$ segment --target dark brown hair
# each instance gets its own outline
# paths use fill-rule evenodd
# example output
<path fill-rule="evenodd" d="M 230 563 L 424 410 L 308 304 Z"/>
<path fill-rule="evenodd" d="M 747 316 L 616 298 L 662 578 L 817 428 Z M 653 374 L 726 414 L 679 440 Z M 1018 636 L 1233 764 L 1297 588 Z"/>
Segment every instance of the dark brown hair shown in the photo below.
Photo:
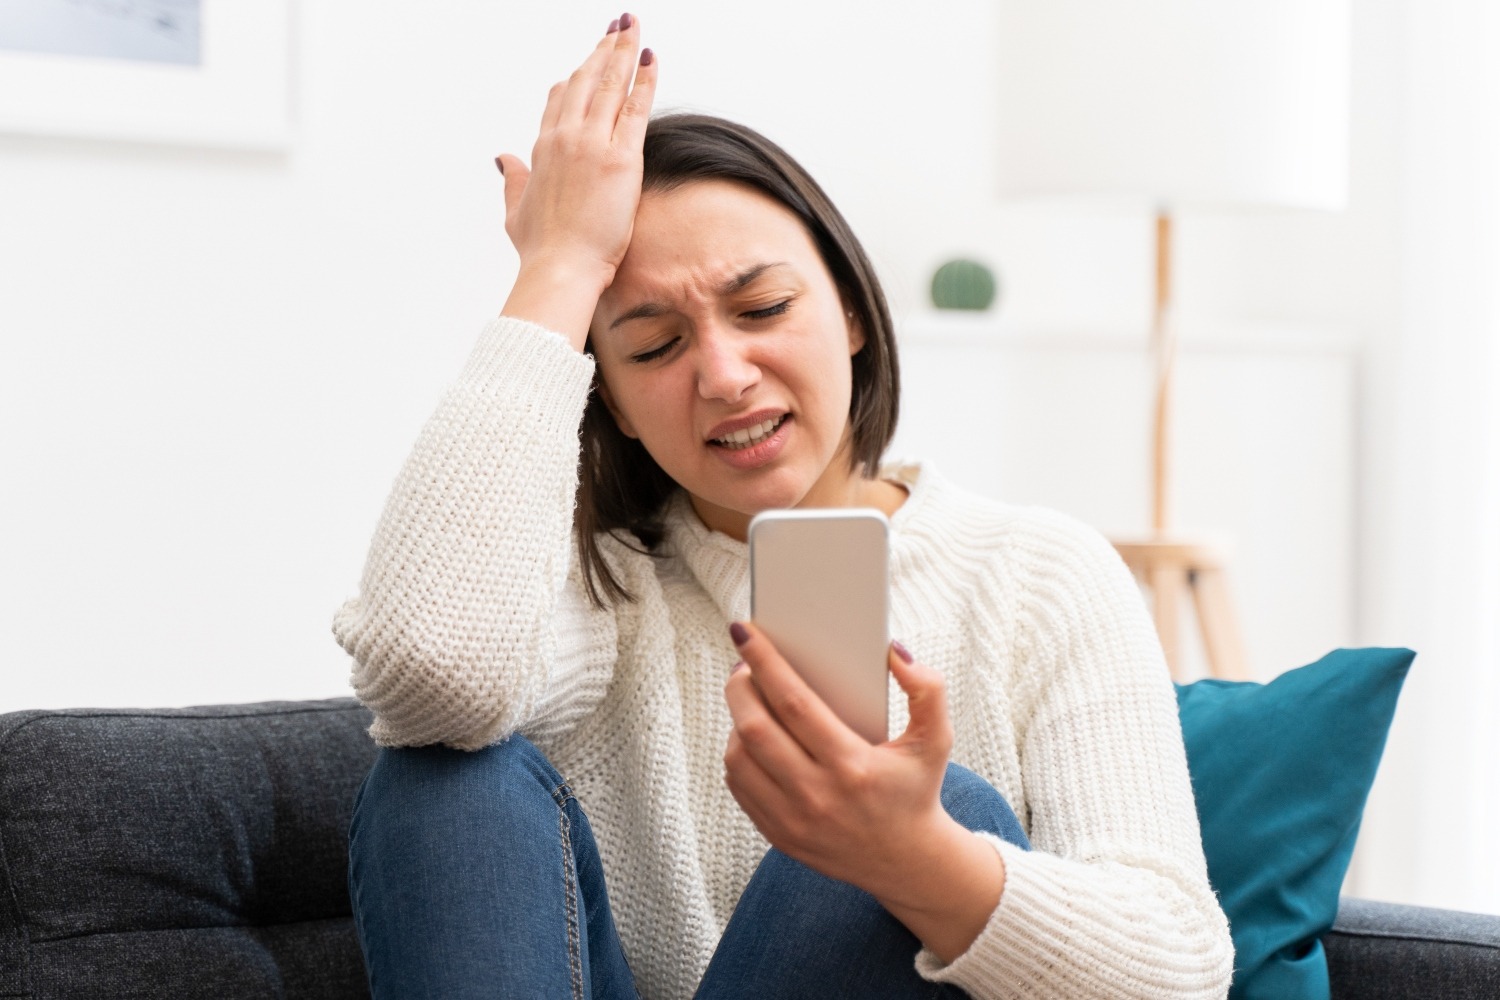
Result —
<path fill-rule="evenodd" d="M 851 469 L 873 476 L 896 427 L 899 396 L 899 374 L 892 320 L 876 272 L 844 218 L 809 174 L 779 146 L 745 126 L 708 115 L 677 113 L 657 117 L 648 124 L 644 145 L 643 191 L 668 191 L 690 182 L 714 179 L 741 183 L 774 199 L 794 214 L 809 232 L 840 294 L 843 304 L 865 334 L 865 345 L 852 358 L 852 391 L 849 417 L 852 431 Z M 639 441 L 622 434 L 600 396 L 597 379 L 588 399 L 581 429 L 582 444 L 574 524 L 578 553 L 590 599 L 601 608 L 607 599 L 635 599 L 612 574 L 602 555 L 596 535 L 630 533 L 640 551 L 652 552 L 664 537 L 663 506 L 680 487 L 663 471 Z"/>

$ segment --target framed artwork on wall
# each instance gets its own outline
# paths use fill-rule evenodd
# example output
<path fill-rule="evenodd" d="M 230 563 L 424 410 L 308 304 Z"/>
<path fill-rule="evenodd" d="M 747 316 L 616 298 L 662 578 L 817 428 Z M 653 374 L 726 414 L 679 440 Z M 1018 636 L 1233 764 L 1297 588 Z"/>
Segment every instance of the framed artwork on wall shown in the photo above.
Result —
<path fill-rule="evenodd" d="M 0 5 L 0 132 L 272 151 L 286 148 L 289 138 L 289 0 L 5 0 Z"/>

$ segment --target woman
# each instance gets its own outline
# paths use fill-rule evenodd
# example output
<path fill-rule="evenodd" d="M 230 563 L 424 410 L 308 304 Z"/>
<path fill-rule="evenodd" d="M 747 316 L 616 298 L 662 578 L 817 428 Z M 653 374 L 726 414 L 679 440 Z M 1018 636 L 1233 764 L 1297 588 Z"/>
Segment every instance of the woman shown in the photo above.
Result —
<path fill-rule="evenodd" d="M 920 467 L 880 468 L 879 458 L 894 429 L 898 380 L 891 323 L 872 268 L 836 210 L 791 158 L 751 130 L 699 115 L 648 119 L 659 67 L 625 14 L 572 77 L 550 91 L 531 167 L 503 155 L 507 228 L 521 259 L 516 285 L 408 459 L 373 542 L 360 593 L 334 623 L 382 750 L 351 825 L 351 894 L 375 996 L 886 996 L 1211 997 L 1225 994 L 1232 960 L 1226 925 L 1207 880 L 1172 693 L 1151 628 L 1129 575 L 1099 535 L 1055 513 L 1011 508 L 963 494 Z M 922 659 L 892 645 L 894 740 L 872 747 L 840 724 L 747 618 L 746 525 L 763 508 L 876 506 L 892 517 L 892 627 Z"/>

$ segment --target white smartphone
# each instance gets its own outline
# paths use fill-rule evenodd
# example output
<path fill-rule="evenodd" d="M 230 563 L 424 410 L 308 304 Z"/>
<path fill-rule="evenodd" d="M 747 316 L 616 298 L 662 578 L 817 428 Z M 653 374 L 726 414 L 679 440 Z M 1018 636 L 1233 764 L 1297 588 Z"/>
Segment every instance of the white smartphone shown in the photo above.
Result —
<path fill-rule="evenodd" d="M 784 657 L 845 723 L 871 743 L 884 743 L 888 737 L 888 569 L 889 521 L 880 511 L 864 508 L 765 511 L 752 518 L 749 528 L 752 621 L 772 640 Z"/>

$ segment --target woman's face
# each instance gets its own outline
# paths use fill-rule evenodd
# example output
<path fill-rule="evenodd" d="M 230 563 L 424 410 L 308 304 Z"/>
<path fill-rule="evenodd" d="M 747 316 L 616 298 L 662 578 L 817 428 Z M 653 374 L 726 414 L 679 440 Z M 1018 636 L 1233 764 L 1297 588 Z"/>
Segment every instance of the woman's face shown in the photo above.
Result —
<path fill-rule="evenodd" d="M 751 188 L 712 179 L 642 196 L 627 254 L 596 309 L 591 334 L 605 400 L 623 433 L 639 440 L 665 472 L 687 491 L 700 518 L 710 527 L 742 539 L 752 514 L 775 507 L 861 504 L 868 483 L 849 472 L 851 356 L 863 346 L 864 334 L 846 312 L 837 289 L 803 224 L 783 206 Z"/>

